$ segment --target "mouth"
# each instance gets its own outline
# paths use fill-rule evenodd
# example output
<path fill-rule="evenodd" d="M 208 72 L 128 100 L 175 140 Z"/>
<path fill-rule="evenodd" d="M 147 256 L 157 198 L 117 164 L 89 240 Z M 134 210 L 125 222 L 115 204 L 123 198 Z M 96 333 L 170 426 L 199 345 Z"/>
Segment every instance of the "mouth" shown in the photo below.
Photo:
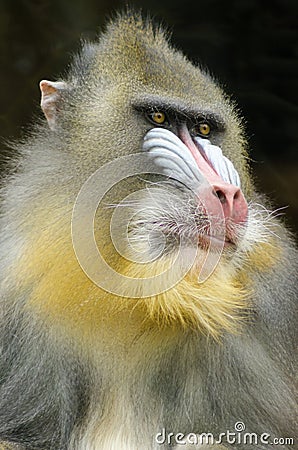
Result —
<path fill-rule="evenodd" d="M 130 223 L 130 232 L 134 241 L 148 249 L 149 254 L 167 255 L 174 254 L 180 248 L 188 248 L 197 249 L 204 252 L 213 252 L 218 254 L 226 250 L 232 251 L 236 249 L 242 234 L 240 226 L 217 215 L 211 215 L 193 192 L 187 188 L 183 189 L 181 185 L 177 190 L 177 182 L 169 180 L 149 183 L 138 203 L 133 206 L 134 211 L 139 211 Z"/>
<path fill-rule="evenodd" d="M 170 253 L 180 246 L 181 244 L 187 247 L 198 248 L 206 252 L 214 252 L 218 253 L 227 249 L 232 250 L 237 248 L 239 237 L 238 229 L 231 229 L 231 226 L 224 224 L 217 224 L 217 228 L 210 229 L 210 221 L 202 219 L 199 222 L 196 218 L 192 222 L 189 220 L 183 220 L 183 215 L 189 219 L 191 214 L 186 215 L 186 211 L 179 216 L 173 221 L 173 217 L 164 218 L 162 222 L 157 221 L 148 223 L 148 221 L 143 222 L 144 227 L 142 235 L 153 237 L 152 243 L 156 248 L 160 243 L 159 238 L 160 236 L 159 231 L 165 238 L 165 253 Z M 170 205 L 167 211 L 170 215 Z M 144 229 L 148 231 L 144 233 Z M 155 240 L 153 236 L 157 236 Z"/>
<path fill-rule="evenodd" d="M 232 249 L 237 247 L 244 224 L 236 226 L 228 220 L 226 221 L 216 217 L 212 218 L 208 217 L 205 227 L 203 224 L 204 220 L 199 224 L 197 229 L 198 237 L 198 245 L 207 251 L 211 250 L 217 251 L 227 249 Z"/>
<path fill-rule="evenodd" d="M 220 236 L 222 237 L 211 236 L 207 234 L 199 234 L 198 237 L 198 243 L 199 247 L 207 251 L 210 250 L 214 250 L 218 251 L 226 249 L 231 249 L 236 248 L 236 242 L 235 242 L 230 239 L 226 237 Z"/>

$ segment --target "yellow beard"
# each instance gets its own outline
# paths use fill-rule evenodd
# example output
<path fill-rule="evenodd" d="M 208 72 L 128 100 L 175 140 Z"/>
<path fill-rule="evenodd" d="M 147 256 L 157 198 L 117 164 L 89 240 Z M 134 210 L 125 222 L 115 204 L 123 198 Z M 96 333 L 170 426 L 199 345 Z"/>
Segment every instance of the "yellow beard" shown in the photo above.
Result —
<path fill-rule="evenodd" d="M 225 331 L 234 333 L 239 330 L 239 324 L 247 315 L 253 290 L 253 278 L 255 271 L 265 271 L 274 266 L 280 254 L 279 248 L 271 244 L 257 244 L 251 252 L 244 257 L 241 265 L 233 268 L 233 262 L 223 256 L 211 276 L 203 283 L 198 283 L 197 276 L 199 269 L 195 264 L 180 282 L 164 292 L 148 297 L 142 298 L 141 291 L 138 295 L 120 297 L 102 289 L 90 280 L 79 265 L 72 246 L 69 221 L 65 217 L 61 220 L 57 220 L 51 228 L 44 229 L 40 235 L 30 240 L 34 243 L 23 254 L 14 270 L 18 272 L 16 279 L 23 279 L 23 288 L 27 289 L 33 286 L 27 307 L 33 307 L 49 321 L 64 323 L 65 327 L 70 326 L 72 330 L 93 332 L 91 331 L 110 322 L 113 317 L 121 317 L 116 326 L 126 327 L 126 317 L 134 317 L 146 327 L 177 327 L 194 329 L 217 338 Z M 109 243 L 104 248 L 104 257 L 111 265 L 126 276 L 138 278 L 152 276 L 168 267 L 172 262 L 171 257 L 162 257 L 155 265 L 134 264 L 119 256 Z M 125 281 L 122 287 L 125 293 Z M 152 283 L 156 283 L 152 277 Z"/>

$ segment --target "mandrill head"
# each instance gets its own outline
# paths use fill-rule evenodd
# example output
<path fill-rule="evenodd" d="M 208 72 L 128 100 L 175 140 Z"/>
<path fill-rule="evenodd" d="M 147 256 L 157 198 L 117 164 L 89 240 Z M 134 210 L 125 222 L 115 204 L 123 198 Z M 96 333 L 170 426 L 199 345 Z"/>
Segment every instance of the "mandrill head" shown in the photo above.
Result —
<path fill-rule="evenodd" d="M 267 269 L 275 258 L 268 259 L 268 213 L 251 203 L 255 196 L 247 166 L 246 145 L 240 120 L 234 106 L 206 72 L 195 66 L 170 46 L 164 33 L 139 17 L 128 14 L 113 21 L 97 43 L 85 45 L 79 57 L 75 60 L 67 80 L 58 82 L 41 81 L 42 107 L 49 123 L 56 148 L 61 147 L 77 198 L 72 194 L 72 241 L 77 260 L 73 263 L 80 272 L 74 282 L 82 285 L 78 290 L 84 298 L 84 305 L 93 303 L 98 310 L 107 303 L 132 311 L 142 311 L 146 320 L 166 326 L 190 326 L 216 336 L 224 330 L 234 331 L 248 308 L 254 270 Z M 259 262 L 249 271 L 252 259 Z"/>

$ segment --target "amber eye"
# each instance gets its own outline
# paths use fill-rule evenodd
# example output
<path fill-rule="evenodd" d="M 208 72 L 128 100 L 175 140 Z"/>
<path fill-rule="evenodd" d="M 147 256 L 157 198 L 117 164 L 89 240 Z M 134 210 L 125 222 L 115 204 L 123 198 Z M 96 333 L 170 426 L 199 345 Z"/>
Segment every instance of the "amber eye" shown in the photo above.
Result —
<path fill-rule="evenodd" d="M 203 122 L 199 124 L 199 133 L 203 136 L 208 136 L 210 133 L 211 129 L 209 124 L 205 122 Z"/>
<path fill-rule="evenodd" d="M 151 118 L 154 122 L 158 124 L 162 124 L 165 123 L 166 119 L 166 116 L 164 112 L 160 111 L 159 111 L 151 114 Z"/>

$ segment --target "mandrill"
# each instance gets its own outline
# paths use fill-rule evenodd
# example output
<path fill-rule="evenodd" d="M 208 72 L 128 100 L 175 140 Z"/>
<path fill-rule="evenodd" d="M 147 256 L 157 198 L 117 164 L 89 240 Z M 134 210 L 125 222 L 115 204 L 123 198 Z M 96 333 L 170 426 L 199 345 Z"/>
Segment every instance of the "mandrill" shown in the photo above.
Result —
<path fill-rule="evenodd" d="M 194 65 L 170 45 L 164 31 L 134 13 L 126 12 L 112 21 L 97 42 L 84 44 L 81 53 L 75 58 L 66 80 L 41 82 L 41 106 L 46 119 L 35 125 L 29 138 L 14 146 L 16 152 L 9 175 L 3 179 L 1 211 L 0 406 L 0 445 L 1 449 L 80 450 L 236 449 L 293 449 L 296 420 L 295 384 L 297 289 L 297 253 L 290 236 L 265 199 L 256 192 L 250 172 L 242 123 L 234 105 L 206 72 Z"/>

